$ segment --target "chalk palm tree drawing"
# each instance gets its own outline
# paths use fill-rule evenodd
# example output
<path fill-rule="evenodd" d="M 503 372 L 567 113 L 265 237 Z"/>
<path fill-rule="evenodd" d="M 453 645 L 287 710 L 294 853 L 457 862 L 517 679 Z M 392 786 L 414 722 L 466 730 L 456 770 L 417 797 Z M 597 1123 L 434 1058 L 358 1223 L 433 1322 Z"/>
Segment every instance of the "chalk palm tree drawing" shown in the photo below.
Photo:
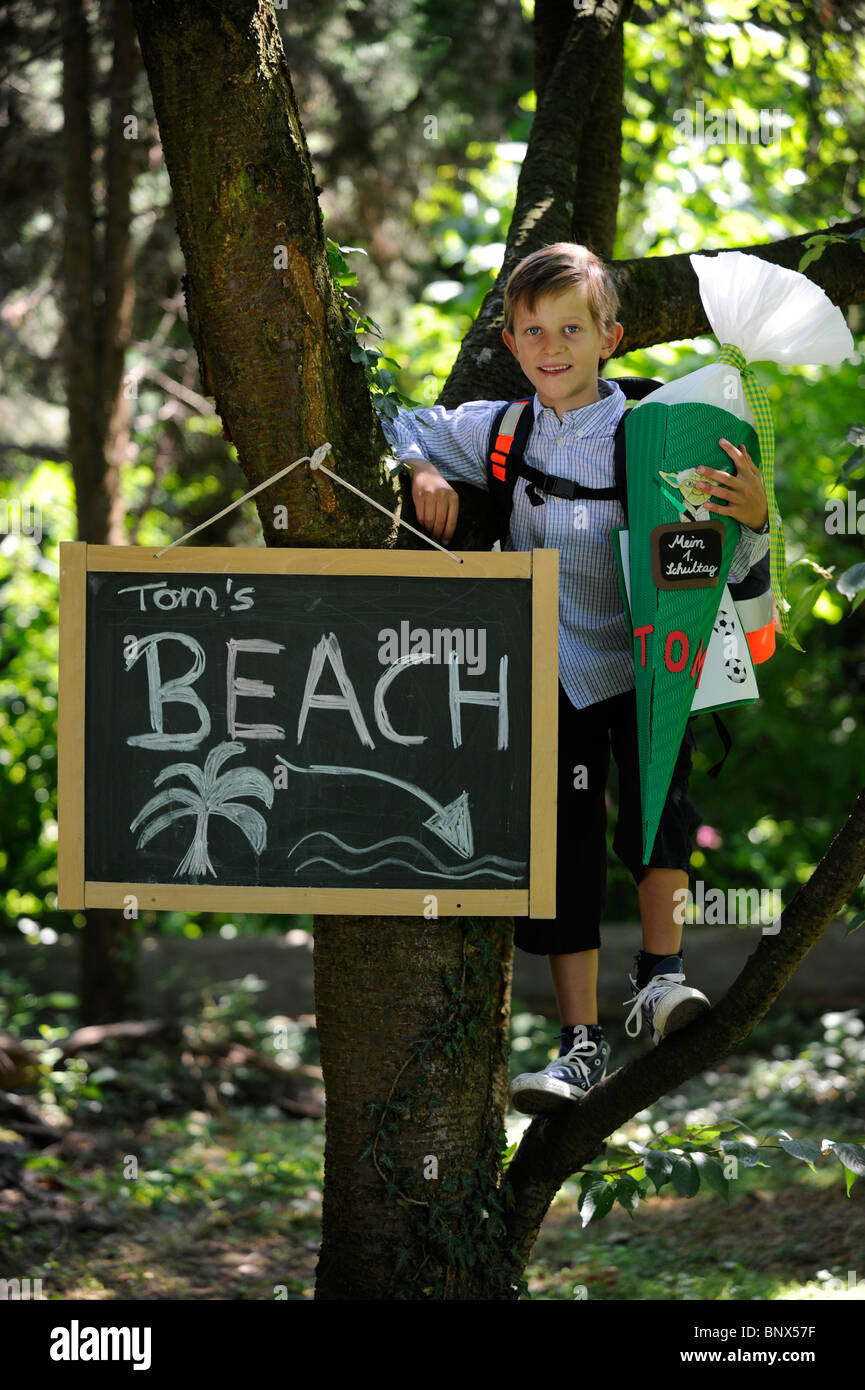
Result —
<path fill-rule="evenodd" d="M 253 797 L 262 799 L 269 808 L 273 805 L 274 787 L 264 773 L 253 767 L 239 767 L 218 776 L 219 770 L 229 758 L 246 751 L 241 742 L 224 742 L 212 749 L 207 756 L 203 771 L 191 763 L 177 763 L 163 769 L 153 781 L 156 787 L 173 777 L 186 777 L 193 783 L 194 791 L 181 787 L 168 788 L 152 798 L 138 813 L 129 828 L 133 831 L 164 808 L 168 808 L 144 829 L 137 842 L 137 847 L 141 847 L 182 816 L 194 816 L 196 821 L 192 844 L 175 872 L 175 877 L 183 874 L 202 875 L 208 872 L 216 877 L 207 849 L 207 831 L 209 816 L 224 816 L 243 832 L 257 855 L 265 848 L 267 827 L 264 817 L 256 810 L 242 803 L 238 798 Z"/>

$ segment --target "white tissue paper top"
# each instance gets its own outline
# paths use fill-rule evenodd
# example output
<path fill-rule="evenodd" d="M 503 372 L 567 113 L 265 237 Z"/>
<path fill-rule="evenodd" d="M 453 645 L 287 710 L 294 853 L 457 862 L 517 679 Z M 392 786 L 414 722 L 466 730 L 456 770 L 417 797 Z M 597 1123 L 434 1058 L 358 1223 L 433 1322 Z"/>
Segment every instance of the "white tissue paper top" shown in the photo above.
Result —
<path fill-rule="evenodd" d="M 853 339 L 841 310 L 832 304 L 822 289 L 798 272 L 771 264 L 752 254 L 733 251 L 710 257 L 695 254 L 688 257 L 698 278 L 702 303 L 719 344 L 730 343 L 741 350 L 747 362 L 771 361 L 791 365 L 838 365 L 854 351 Z M 743 392 L 729 392 L 730 364 L 715 362 L 654 391 L 631 409 L 652 403 L 702 402 L 720 407 L 754 425 L 754 419 Z"/>

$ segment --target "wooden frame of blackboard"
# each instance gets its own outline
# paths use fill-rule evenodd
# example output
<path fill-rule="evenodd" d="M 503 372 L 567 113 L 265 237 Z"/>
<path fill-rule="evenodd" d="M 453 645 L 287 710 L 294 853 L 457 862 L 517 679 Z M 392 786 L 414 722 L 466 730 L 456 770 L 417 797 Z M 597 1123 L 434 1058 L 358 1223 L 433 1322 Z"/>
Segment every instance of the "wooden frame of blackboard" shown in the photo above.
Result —
<path fill-rule="evenodd" d="M 423 889 L 276 887 L 101 882 L 85 879 L 84 832 L 85 756 L 86 625 L 87 574 L 93 572 L 367 575 L 448 578 L 455 581 L 484 578 L 532 580 L 532 716 L 529 881 L 528 889 L 435 889 L 438 916 L 464 915 L 554 917 L 555 911 L 558 679 L 558 550 L 538 549 L 531 552 L 459 552 L 460 565 L 443 553 L 339 549 L 179 548 L 160 558 L 148 547 L 116 547 L 64 541 L 60 547 L 60 630 L 58 728 L 58 903 L 59 909 L 120 908 L 132 898 L 138 911 L 157 910 L 304 913 L 335 915 L 423 915 Z"/>

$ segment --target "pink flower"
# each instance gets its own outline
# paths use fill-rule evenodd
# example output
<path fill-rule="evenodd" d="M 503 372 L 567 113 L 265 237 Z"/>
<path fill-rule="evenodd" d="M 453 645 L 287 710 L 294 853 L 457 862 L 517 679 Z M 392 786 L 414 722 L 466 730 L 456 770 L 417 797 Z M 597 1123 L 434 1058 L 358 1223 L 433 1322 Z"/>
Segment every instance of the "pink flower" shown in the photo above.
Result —
<path fill-rule="evenodd" d="M 715 829 L 708 825 L 702 825 L 697 829 L 696 836 L 697 843 L 701 848 L 716 849 L 720 848 L 723 842 L 721 837 Z"/>

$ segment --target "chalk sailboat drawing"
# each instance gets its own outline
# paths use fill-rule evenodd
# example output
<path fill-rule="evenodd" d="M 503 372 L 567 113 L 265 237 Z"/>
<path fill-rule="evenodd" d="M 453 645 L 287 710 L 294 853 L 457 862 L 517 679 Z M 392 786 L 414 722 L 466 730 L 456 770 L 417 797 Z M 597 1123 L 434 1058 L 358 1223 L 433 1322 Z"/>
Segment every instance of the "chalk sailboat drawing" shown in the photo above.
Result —
<path fill-rule="evenodd" d="M 182 787 L 167 788 L 145 804 L 129 826 L 133 832 L 164 808 L 169 808 L 147 825 L 138 839 L 136 848 L 140 848 L 175 821 L 185 816 L 195 816 L 195 828 L 191 845 L 174 874 L 202 875 L 208 873 L 217 877 L 207 851 L 208 820 L 212 816 L 223 816 L 242 831 L 258 856 L 265 848 L 267 827 L 264 817 L 255 809 L 244 804 L 239 798 L 259 798 L 269 807 L 273 805 L 274 791 L 272 783 L 260 770 L 253 767 L 239 767 L 218 775 L 220 768 L 230 758 L 246 751 L 241 742 L 223 742 L 208 753 L 203 770 L 190 763 L 177 763 L 163 769 L 153 781 L 156 787 L 173 777 L 187 777 L 191 782 L 195 791 Z"/>

